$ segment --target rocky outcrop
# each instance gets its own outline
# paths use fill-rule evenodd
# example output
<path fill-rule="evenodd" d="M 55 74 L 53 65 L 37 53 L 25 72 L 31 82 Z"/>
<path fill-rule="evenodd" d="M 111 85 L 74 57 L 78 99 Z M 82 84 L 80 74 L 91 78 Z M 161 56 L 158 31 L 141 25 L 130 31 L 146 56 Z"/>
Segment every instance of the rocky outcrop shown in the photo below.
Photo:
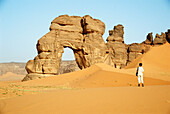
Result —
<path fill-rule="evenodd" d="M 109 30 L 109 34 L 106 45 L 102 36 L 105 31 L 105 24 L 101 21 L 97 19 L 93 19 L 91 16 L 87 15 L 82 17 L 78 16 L 61 15 L 53 20 L 51 23 L 50 30 L 47 34 L 40 38 L 37 43 L 37 48 L 38 54 L 33 60 L 29 60 L 26 65 L 26 69 L 28 73 L 24 80 L 29 80 L 49 76 L 54 76 L 60 74 L 59 70 L 61 63 L 62 53 L 64 52 L 64 48 L 68 47 L 73 50 L 76 62 L 79 68 L 82 69 L 89 67 L 94 64 L 99 63 L 104 63 L 108 64 L 117 68 L 122 68 L 131 62 L 139 56 L 145 53 L 149 50 L 151 46 L 160 45 L 170 41 L 170 34 L 169 29 L 166 34 L 162 33 L 161 35 L 157 34 L 155 39 L 153 40 L 152 32 L 148 34 L 146 40 L 142 43 L 134 43 L 128 45 L 124 44 L 124 39 L 123 37 L 124 33 L 123 26 L 121 25 L 114 26 L 113 30 Z M 69 72 L 73 70 L 68 69 L 64 69 Z"/>
<path fill-rule="evenodd" d="M 167 29 L 169 30 L 165 33 L 166 35 L 166 39 L 169 44 L 170 42 L 170 29 Z"/>
<path fill-rule="evenodd" d="M 37 47 L 38 55 L 33 59 L 35 60 L 29 60 L 26 65 L 26 69 L 29 75 L 34 74 L 34 76 L 40 75 L 44 76 L 44 74 L 47 74 L 56 75 L 60 66 L 63 50 L 66 46 L 72 49 L 74 53 L 76 61 L 80 69 L 83 69 L 88 67 L 96 63 L 103 62 L 104 62 L 104 59 L 106 51 L 106 46 L 102 36 L 104 34 L 105 28 L 105 24 L 99 20 L 98 19 L 94 19 L 91 17 L 87 15 L 83 17 L 63 15 L 56 18 L 51 22 L 50 31 L 48 33 L 38 40 Z"/>
<path fill-rule="evenodd" d="M 120 42 L 124 43 L 123 34 L 124 36 L 124 30 L 122 29 L 124 29 L 123 25 L 119 24 L 116 26 L 114 26 L 113 30 L 109 30 L 109 37 L 107 38 L 107 42 L 112 41 L 116 42 Z"/>
<path fill-rule="evenodd" d="M 134 43 L 129 45 L 128 46 L 128 51 L 127 49 L 128 55 L 127 64 L 128 64 L 138 57 L 139 56 L 143 54 L 144 52 L 144 45 L 136 43 Z"/>
<path fill-rule="evenodd" d="M 128 55 L 127 64 L 128 64 L 141 55 L 149 51 L 150 47 L 152 46 L 156 46 L 166 44 L 164 43 L 168 42 L 168 31 L 167 33 L 163 33 L 162 31 L 161 35 L 157 34 L 156 35 L 154 39 L 153 38 L 152 32 L 150 33 L 148 33 L 148 34 L 145 41 L 142 43 L 134 43 L 127 46 L 128 48 L 127 53 L 128 51 Z"/>
<path fill-rule="evenodd" d="M 126 45 L 124 43 L 123 34 L 124 36 L 123 26 L 119 24 L 120 25 L 114 26 L 114 29 L 109 31 L 109 37 L 107 39 L 107 44 L 106 44 L 109 51 L 108 52 L 108 53 L 105 63 L 109 64 L 116 67 L 117 68 L 122 68 L 126 66 L 127 58 L 127 52 Z"/>
<path fill-rule="evenodd" d="M 153 35 L 152 34 L 154 33 L 150 32 L 152 33 L 148 33 L 148 34 L 145 41 L 143 42 L 148 45 L 152 45 L 153 43 Z"/>
<path fill-rule="evenodd" d="M 60 68 L 59 67 L 57 75 L 66 73 L 72 72 L 80 70 L 78 66 L 77 65 L 76 61 L 72 60 L 74 61 L 61 61 Z M 44 78 L 50 76 L 56 76 L 56 75 L 50 74 L 43 74 L 33 73 L 29 73 L 29 75 L 28 73 L 26 77 L 23 77 L 25 78 L 21 81 L 24 81 L 38 79 Z"/>
<path fill-rule="evenodd" d="M 167 42 L 166 37 L 166 33 L 165 35 L 162 31 L 161 35 L 158 34 L 157 33 L 153 42 L 153 45 L 162 45 L 166 43 Z"/>
<path fill-rule="evenodd" d="M 75 55 L 76 61 L 77 62 L 80 69 L 89 67 L 90 66 L 96 63 L 104 62 L 104 58 L 106 53 L 106 48 L 107 48 L 103 39 L 102 35 L 104 34 L 105 30 L 105 24 L 99 20 L 98 19 L 94 19 L 91 17 L 87 15 L 82 18 L 83 36 L 83 42 L 82 51 L 76 51 Z M 80 55 L 81 54 L 83 55 Z M 79 60 L 81 61 L 78 61 Z"/>

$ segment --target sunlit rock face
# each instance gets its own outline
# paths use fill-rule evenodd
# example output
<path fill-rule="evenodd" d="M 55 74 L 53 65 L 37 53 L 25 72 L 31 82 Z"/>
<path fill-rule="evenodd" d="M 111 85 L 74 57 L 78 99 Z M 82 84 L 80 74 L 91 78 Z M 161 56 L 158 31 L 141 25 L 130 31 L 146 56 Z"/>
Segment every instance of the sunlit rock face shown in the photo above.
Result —
<path fill-rule="evenodd" d="M 161 35 L 158 34 L 157 33 L 153 42 L 154 45 L 162 45 L 166 43 L 167 42 L 166 37 L 166 33 L 165 35 L 162 31 Z"/>
<path fill-rule="evenodd" d="M 124 37 L 123 39 L 124 32 L 123 27 L 124 29 L 123 25 L 122 25 L 118 24 L 120 25 L 114 26 L 113 30 L 111 30 L 109 31 L 109 35 L 107 39 L 107 44 L 106 44 L 109 51 L 109 53 L 107 54 L 109 54 L 107 58 L 109 59 L 110 59 L 109 61 L 110 62 L 106 63 L 116 67 L 117 68 L 122 68 L 126 66 L 127 58 L 127 49 L 125 44 L 124 43 Z M 107 62 L 108 60 L 106 58 Z"/>
<path fill-rule="evenodd" d="M 94 64 L 97 63 L 102 63 L 104 62 L 107 48 L 103 39 L 102 35 L 104 34 L 105 30 L 105 24 L 101 21 L 97 19 L 94 19 L 88 15 L 84 16 L 85 17 L 73 16 L 63 15 L 56 18 L 51 22 L 50 31 L 45 35 L 38 40 L 37 47 L 38 55 L 33 59 L 35 60 L 29 60 L 26 65 L 26 69 L 28 73 L 28 74 L 24 80 L 28 80 L 28 76 L 33 77 L 39 75 L 38 78 L 42 76 L 44 78 L 47 74 L 52 75 L 56 75 L 60 66 L 62 55 L 64 48 L 68 47 L 73 50 L 76 61 L 76 62 L 81 70 L 82 69 L 89 67 Z"/>
<path fill-rule="evenodd" d="M 123 25 L 118 24 L 117 26 L 114 26 L 113 30 L 109 30 L 109 35 L 107 39 L 107 43 L 105 43 L 102 37 L 105 31 L 105 24 L 101 21 L 97 19 L 93 19 L 91 16 L 87 15 L 82 17 L 77 16 L 60 15 L 62 16 L 57 17 L 51 22 L 50 31 L 39 39 L 37 43 L 37 48 L 38 54 L 33 60 L 29 60 L 26 65 L 27 74 L 23 81 L 35 79 L 59 74 L 59 70 L 61 62 L 63 51 L 64 53 L 64 48 L 69 48 L 73 50 L 76 62 L 79 68 L 82 69 L 89 67 L 94 64 L 99 63 L 105 63 L 120 69 L 123 68 L 139 56 L 148 51 L 152 45 L 160 45 L 165 43 L 170 40 L 169 30 L 166 34 L 162 33 L 161 35 L 156 35 L 156 38 L 153 40 L 152 32 L 148 34 L 146 40 L 142 43 L 134 43 L 128 45 L 124 44 L 124 29 Z"/>

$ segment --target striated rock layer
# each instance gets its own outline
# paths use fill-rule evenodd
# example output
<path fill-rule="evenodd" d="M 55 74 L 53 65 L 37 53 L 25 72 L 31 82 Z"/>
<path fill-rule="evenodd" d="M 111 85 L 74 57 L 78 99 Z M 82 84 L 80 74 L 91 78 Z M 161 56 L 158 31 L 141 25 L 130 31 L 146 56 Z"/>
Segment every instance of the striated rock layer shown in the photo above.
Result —
<path fill-rule="evenodd" d="M 124 34 L 123 25 L 114 26 L 113 30 L 109 30 L 109 34 L 106 45 L 102 36 L 105 31 L 105 24 L 101 21 L 97 19 L 93 19 L 91 16 L 87 15 L 83 17 L 75 16 L 62 15 L 52 20 L 50 28 L 50 32 L 49 32 L 38 40 L 37 47 L 38 54 L 33 60 L 29 60 L 26 65 L 26 69 L 28 73 L 23 81 L 40 78 L 48 76 L 54 76 L 59 73 L 60 64 L 61 64 L 62 53 L 64 52 L 64 48 L 68 47 L 73 50 L 75 57 L 76 62 L 79 68 L 82 69 L 89 67 L 94 64 L 99 63 L 104 63 L 108 64 L 117 68 L 122 68 L 124 67 L 135 59 L 140 55 L 147 52 L 150 48 L 150 46 L 157 45 L 161 45 L 165 43 L 170 41 L 169 32 L 158 35 L 158 33 L 153 41 L 152 33 L 149 33 L 146 40 L 142 43 L 138 44 L 139 43 L 135 43 L 128 45 L 124 44 L 124 40 L 123 36 Z"/>

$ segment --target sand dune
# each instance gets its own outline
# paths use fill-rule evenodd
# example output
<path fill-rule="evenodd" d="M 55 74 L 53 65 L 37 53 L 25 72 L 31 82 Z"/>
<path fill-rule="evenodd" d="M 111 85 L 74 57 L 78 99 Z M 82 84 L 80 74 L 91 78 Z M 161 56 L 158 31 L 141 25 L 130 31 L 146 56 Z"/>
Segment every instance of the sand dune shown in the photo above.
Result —
<path fill-rule="evenodd" d="M 138 82 L 137 83 L 137 79 L 136 76 L 125 74 L 113 72 L 106 71 L 100 70 L 102 71 L 99 71 L 95 73 L 94 74 L 84 78 L 83 80 L 79 80 L 73 84 L 73 87 L 77 87 L 90 88 L 107 87 L 117 87 L 132 86 L 136 87 Z M 150 77 L 145 77 L 144 80 L 146 86 L 151 85 L 170 85 L 170 82 L 169 81 L 165 81 L 157 79 L 149 78 Z"/>
<path fill-rule="evenodd" d="M 130 87 L 126 87 L 104 88 L 94 88 L 90 89 L 70 90 L 61 90 L 43 93 L 41 93 L 33 95 L 27 95 L 19 97 L 13 98 L 14 99 L 1 100 L 0 105 L 2 114 L 38 114 L 102 114 L 125 113 L 133 113 L 137 114 L 141 113 L 156 114 L 169 114 L 170 110 L 170 86 L 149 86 L 145 88 Z"/>
<path fill-rule="evenodd" d="M 125 68 L 135 68 L 137 67 L 139 62 L 145 62 L 147 63 L 143 65 L 146 66 L 144 67 L 149 66 L 149 64 L 153 66 L 159 67 L 160 70 L 161 68 L 161 70 L 170 72 L 170 51 L 169 53 L 170 48 L 170 44 L 168 43 L 165 44 L 161 46 L 152 47 L 150 51 L 143 55 L 139 57 Z"/>
<path fill-rule="evenodd" d="M 109 113 L 107 114 L 120 113 L 133 113 L 166 114 L 170 113 L 170 75 L 169 77 L 170 69 L 169 63 L 170 57 L 170 53 L 168 53 L 170 48 L 170 44 L 166 44 L 158 47 L 153 47 L 149 52 L 138 58 L 132 63 L 124 69 L 116 69 L 108 65 L 101 63 L 92 66 L 88 68 L 83 70 L 51 77 L 23 82 L 0 82 L 0 113 L 5 114 L 45 114 L 49 113 L 70 114 L 102 114 Z M 143 63 L 145 71 L 144 77 L 145 87 L 137 87 L 137 78 L 135 75 L 135 71 L 137 66 L 139 62 Z"/>
<path fill-rule="evenodd" d="M 67 113 L 76 114 L 80 114 L 78 113 L 85 114 L 89 113 L 96 114 L 102 114 L 106 113 L 110 114 L 115 113 L 159 113 L 163 114 L 169 113 L 170 109 L 170 82 L 161 80 L 159 79 L 155 79 L 147 77 L 145 79 L 145 87 L 141 88 L 137 87 L 137 78 L 133 75 L 120 73 L 111 71 L 107 71 L 102 69 L 96 65 L 93 65 L 92 67 L 79 71 L 58 76 L 35 80 L 24 82 L 16 82 L 16 87 L 22 86 L 18 89 L 23 89 L 25 90 L 28 85 L 31 89 L 37 90 L 42 86 L 49 86 L 39 92 L 34 93 L 31 95 L 32 93 L 18 97 L 14 97 L 9 99 L 4 99 L 0 100 L 0 110 L 2 114 L 15 114 L 13 113 L 21 114 L 25 113 L 26 114 L 33 114 L 42 113 L 40 114 L 54 113 L 69 114 Z M 67 88 L 50 88 L 52 87 L 56 87 L 60 85 L 64 85 Z M 30 87 L 33 86 L 33 88 Z"/>
<path fill-rule="evenodd" d="M 108 65 L 102 64 L 100 64 L 100 66 L 102 65 L 102 68 L 98 66 L 99 65 L 94 65 L 89 68 L 85 69 L 81 71 L 74 72 L 60 75 L 52 77 L 46 77 L 48 78 L 33 80 L 20 83 L 22 82 L 15 83 L 24 86 L 45 86 L 43 85 L 50 86 L 64 86 L 76 88 L 87 88 L 106 87 L 113 87 L 132 86 L 136 86 L 137 84 L 137 78 L 135 75 L 127 74 L 123 72 L 119 72 L 122 70 L 118 69 L 115 69 L 111 67 L 113 70 L 114 71 L 108 71 L 103 69 L 108 69 L 109 67 Z M 146 77 L 144 77 L 145 86 L 146 85 L 165 85 L 170 84 L 170 82 L 168 81 Z"/>
<path fill-rule="evenodd" d="M 139 62 L 142 62 L 143 63 L 144 71 L 145 69 L 144 75 L 145 77 L 149 77 L 165 80 L 170 81 L 170 50 L 169 52 L 170 48 L 170 44 L 166 43 L 168 44 L 165 44 L 161 46 L 156 47 L 152 47 L 152 49 L 150 51 L 143 55 L 138 58 L 126 67 L 126 69 L 130 70 L 134 69 L 134 73 L 136 69 L 136 66 L 137 68 Z"/>

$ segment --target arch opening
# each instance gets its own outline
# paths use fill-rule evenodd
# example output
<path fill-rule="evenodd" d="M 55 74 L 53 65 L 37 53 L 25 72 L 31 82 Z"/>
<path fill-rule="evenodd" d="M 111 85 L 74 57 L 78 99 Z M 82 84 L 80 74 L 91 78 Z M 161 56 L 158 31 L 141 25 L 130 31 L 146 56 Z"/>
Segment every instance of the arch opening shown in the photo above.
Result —
<path fill-rule="evenodd" d="M 75 61 L 75 58 L 74 53 L 72 49 L 68 47 L 66 47 L 65 46 L 64 51 L 62 55 L 62 61 Z"/>
<path fill-rule="evenodd" d="M 64 47 L 64 53 L 63 51 L 61 62 L 60 67 L 58 71 L 58 74 L 62 74 L 72 72 L 79 70 L 80 70 L 76 62 L 73 50 L 72 49 L 68 47 Z"/>

